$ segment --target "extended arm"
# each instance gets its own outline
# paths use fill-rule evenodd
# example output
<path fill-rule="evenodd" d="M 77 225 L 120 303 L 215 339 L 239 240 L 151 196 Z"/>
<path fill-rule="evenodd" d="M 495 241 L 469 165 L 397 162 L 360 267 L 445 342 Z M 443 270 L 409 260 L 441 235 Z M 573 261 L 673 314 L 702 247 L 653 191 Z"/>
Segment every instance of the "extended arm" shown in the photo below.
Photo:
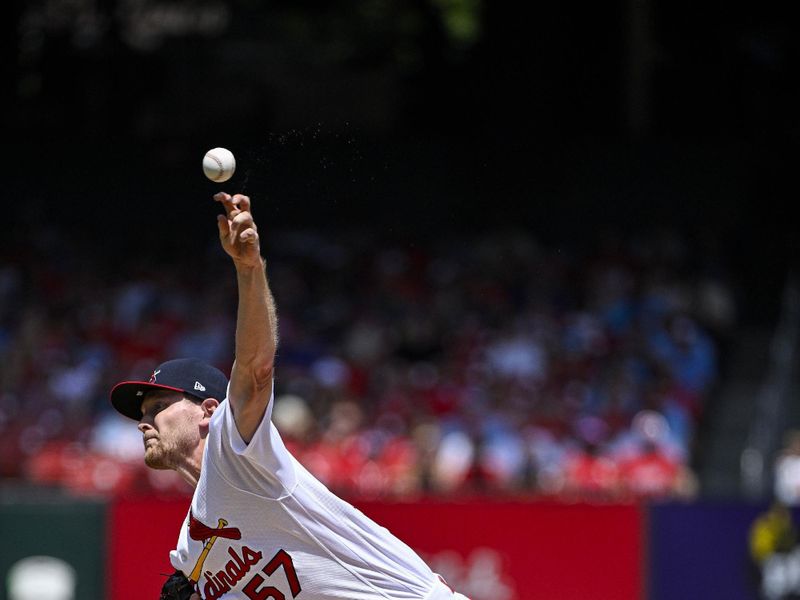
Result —
<path fill-rule="evenodd" d="M 227 214 L 218 216 L 220 240 L 224 250 L 232 257 L 236 271 L 239 296 L 235 340 L 235 360 L 232 368 L 228 400 L 234 415 L 238 431 L 245 442 L 250 442 L 264 415 L 271 395 L 274 360 L 277 344 L 277 319 L 275 306 L 266 275 L 266 265 L 261 256 L 259 237 L 250 209 L 250 200 L 248 196 L 219 193 L 213 197 L 224 205 Z"/>

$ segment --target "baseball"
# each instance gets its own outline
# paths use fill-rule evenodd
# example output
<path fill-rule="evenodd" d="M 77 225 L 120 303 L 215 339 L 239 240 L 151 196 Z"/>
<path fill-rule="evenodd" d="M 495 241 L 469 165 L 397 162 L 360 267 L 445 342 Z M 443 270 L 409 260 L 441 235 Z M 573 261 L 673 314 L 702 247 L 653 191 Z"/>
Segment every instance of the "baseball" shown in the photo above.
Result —
<path fill-rule="evenodd" d="M 234 155 L 227 148 L 218 147 L 207 151 L 203 159 L 203 171 L 207 178 L 215 182 L 224 182 L 230 179 L 234 173 L 236 165 Z"/>

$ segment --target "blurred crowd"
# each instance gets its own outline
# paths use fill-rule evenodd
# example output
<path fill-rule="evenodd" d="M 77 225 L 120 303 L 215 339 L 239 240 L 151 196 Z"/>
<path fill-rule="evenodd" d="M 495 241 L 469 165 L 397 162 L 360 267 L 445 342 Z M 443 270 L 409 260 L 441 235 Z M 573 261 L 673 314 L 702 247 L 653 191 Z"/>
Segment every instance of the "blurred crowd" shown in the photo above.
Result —
<path fill-rule="evenodd" d="M 775 501 L 785 506 L 795 507 L 800 506 L 800 429 L 788 429 L 784 434 L 783 445 L 778 452 L 773 465 L 773 496 Z"/>
<path fill-rule="evenodd" d="M 444 233 L 434 239 L 393 240 L 371 230 L 342 232 L 296 231 L 272 232 L 262 242 L 280 321 L 273 420 L 298 460 L 337 493 L 352 497 L 411 497 L 441 494 L 526 494 L 578 499 L 626 499 L 648 497 L 691 497 L 698 489 L 692 466 L 705 409 L 719 381 L 721 355 L 736 318 L 736 305 L 724 263 L 708 239 L 700 249 L 676 231 L 642 232 L 638 236 L 598 235 L 596 239 L 548 246 L 521 229 L 479 234 Z M 175 474 L 144 469 L 141 436 L 133 423 L 109 409 L 108 391 L 118 380 L 147 379 L 158 362 L 183 355 L 203 358 L 228 373 L 233 359 L 236 295 L 234 271 L 214 239 L 190 250 L 146 257 L 135 248 L 115 257 L 53 229 L 30 247 L 0 256 L 0 478 L 61 487 L 84 494 L 187 493 Z"/>

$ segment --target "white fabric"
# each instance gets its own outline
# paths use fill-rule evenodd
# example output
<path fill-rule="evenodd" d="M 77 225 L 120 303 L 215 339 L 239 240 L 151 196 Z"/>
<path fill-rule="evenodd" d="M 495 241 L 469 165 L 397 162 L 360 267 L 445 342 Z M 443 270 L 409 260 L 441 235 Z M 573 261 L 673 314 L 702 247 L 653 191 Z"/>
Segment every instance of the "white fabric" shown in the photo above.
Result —
<path fill-rule="evenodd" d="M 272 398 L 263 421 L 248 445 L 240 438 L 228 400 L 223 401 L 212 416 L 204 454 L 202 472 L 191 505 L 191 515 L 207 527 L 224 527 L 220 535 L 209 540 L 195 540 L 189 536 L 189 514 L 181 528 L 177 548 L 169 554 L 173 566 L 189 576 L 201 566 L 195 579 L 203 599 L 245 600 L 251 598 L 266 600 L 298 597 L 302 600 L 429 600 L 452 599 L 454 594 L 441 595 L 441 585 L 436 576 L 417 554 L 391 533 L 333 494 L 315 478 L 288 452 L 271 420 Z M 231 527 L 240 531 L 241 539 L 230 538 Z M 297 582 L 292 586 L 290 569 L 294 567 Z M 202 560 L 204 544 L 211 546 Z"/>
<path fill-rule="evenodd" d="M 471 600 L 463 595 L 454 591 L 446 584 L 441 580 L 437 580 L 433 588 L 425 600 Z"/>

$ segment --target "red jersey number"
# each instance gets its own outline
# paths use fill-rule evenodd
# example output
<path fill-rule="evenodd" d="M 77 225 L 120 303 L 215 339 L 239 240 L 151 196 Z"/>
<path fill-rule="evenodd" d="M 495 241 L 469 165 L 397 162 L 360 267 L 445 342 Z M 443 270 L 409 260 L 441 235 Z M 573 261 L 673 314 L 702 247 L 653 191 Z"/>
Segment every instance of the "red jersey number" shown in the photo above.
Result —
<path fill-rule="evenodd" d="M 291 557 L 285 550 L 281 549 L 275 555 L 261 571 L 268 576 L 272 576 L 279 567 L 283 567 L 290 589 L 293 599 L 302 591 Z M 276 588 L 272 586 L 259 588 L 265 581 L 264 577 L 257 574 L 244 586 L 243 591 L 248 598 L 252 600 L 285 600 L 285 595 Z"/>

